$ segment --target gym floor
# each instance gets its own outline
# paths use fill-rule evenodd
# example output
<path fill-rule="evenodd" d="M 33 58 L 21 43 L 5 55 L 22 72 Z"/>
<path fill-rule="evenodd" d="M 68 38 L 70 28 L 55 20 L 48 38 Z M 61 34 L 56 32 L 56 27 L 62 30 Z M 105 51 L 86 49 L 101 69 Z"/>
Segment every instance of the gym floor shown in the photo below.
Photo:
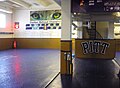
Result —
<path fill-rule="evenodd" d="M 119 79 L 117 76 L 117 72 L 118 74 L 119 70 L 117 66 L 115 66 L 115 76 L 111 76 L 104 77 L 103 75 L 99 74 L 99 76 L 93 75 L 95 76 L 91 76 L 91 73 L 95 74 L 94 73 L 96 72 L 87 72 L 87 74 L 86 74 L 84 69 L 84 72 L 81 72 L 81 75 L 78 79 L 76 76 L 76 72 L 72 77 L 70 76 L 62 75 L 58 74 L 60 70 L 60 52 L 59 50 L 45 49 L 11 49 L 13 50 L 8 50 L 0 51 L 0 88 L 120 88 L 119 85 Z M 88 68 L 88 66 L 91 70 L 91 68 L 97 69 L 101 69 L 99 70 L 104 69 L 98 66 L 95 68 L 88 60 L 88 62 L 81 60 L 80 62 L 83 69 L 80 71 L 83 71 L 84 68 Z M 120 64 L 120 52 L 117 52 L 116 55 L 116 59 Z M 111 62 L 106 62 L 112 64 L 110 68 L 113 68 L 113 63 Z M 78 62 L 77 59 L 74 59 L 73 62 Z M 88 65 L 82 66 L 82 64 L 86 64 Z M 51 80 L 54 78 L 55 78 L 53 81 Z M 93 61 L 91 62 L 95 62 L 97 61 Z M 89 67 L 91 66 L 93 66 L 93 67 Z M 87 69 L 86 71 L 88 71 Z M 92 69 L 91 71 L 93 71 Z M 56 79 L 55 77 L 56 75 Z"/>
<path fill-rule="evenodd" d="M 41 49 L 12 49 L 14 50 L 10 50 L 0 51 L 0 88 L 45 88 L 45 87 L 49 82 L 59 71 L 59 52 L 60 54 L 59 50 L 55 50 Z"/>

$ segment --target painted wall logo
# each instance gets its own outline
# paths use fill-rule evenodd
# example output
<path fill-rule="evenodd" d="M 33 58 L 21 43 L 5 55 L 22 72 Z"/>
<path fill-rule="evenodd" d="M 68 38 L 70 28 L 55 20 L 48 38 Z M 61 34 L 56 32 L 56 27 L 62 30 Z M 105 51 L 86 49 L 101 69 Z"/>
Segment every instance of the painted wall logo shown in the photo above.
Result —
<path fill-rule="evenodd" d="M 61 14 L 61 10 L 47 10 L 45 11 L 30 11 L 30 21 L 35 21 L 48 20 L 61 20 L 62 16 Z"/>
<path fill-rule="evenodd" d="M 94 40 L 96 41 L 89 41 L 81 42 L 81 44 L 83 51 L 84 54 L 105 54 L 108 47 L 109 48 L 110 47 L 110 43 L 104 42 L 105 41 L 100 41 Z"/>

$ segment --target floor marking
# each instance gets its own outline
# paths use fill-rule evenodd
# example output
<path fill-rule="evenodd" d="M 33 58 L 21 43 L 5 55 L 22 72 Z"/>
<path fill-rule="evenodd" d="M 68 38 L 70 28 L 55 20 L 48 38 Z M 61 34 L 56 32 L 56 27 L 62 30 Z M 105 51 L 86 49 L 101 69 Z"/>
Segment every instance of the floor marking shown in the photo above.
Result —
<path fill-rule="evenodd" d="M 59 71 L 47 84 L 46 84 L 45 88 L 46 88 L 57 78 L 60 73 Z"/>

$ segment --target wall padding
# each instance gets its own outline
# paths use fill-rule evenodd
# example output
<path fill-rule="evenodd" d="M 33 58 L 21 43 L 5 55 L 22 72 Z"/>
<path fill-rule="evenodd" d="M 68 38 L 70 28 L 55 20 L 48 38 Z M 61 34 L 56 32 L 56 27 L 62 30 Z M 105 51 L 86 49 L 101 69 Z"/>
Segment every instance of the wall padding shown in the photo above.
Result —
<path fill-rule="evenodd" d="M 13 39 L 11 38 L 0 38 L 0 50 L 12 49 L 13 47 Z"/>
<path fill-rule="evenodd" d="M 60 49 L 60 38 L 17 38 L 15 39 L 17 42 L 17 48 L 45 48 L 56 49 Z"/>

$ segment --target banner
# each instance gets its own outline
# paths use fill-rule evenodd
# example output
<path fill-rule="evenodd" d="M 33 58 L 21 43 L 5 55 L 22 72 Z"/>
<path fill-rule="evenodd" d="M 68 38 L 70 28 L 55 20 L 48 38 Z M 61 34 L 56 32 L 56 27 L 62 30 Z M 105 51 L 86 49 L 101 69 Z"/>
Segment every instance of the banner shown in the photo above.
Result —
<path fill-rule="evenodd" d="M 104 39 L 98 40 L 89 40 L 85 39 L 87 40 L 80 39 L 76 39 L 75 42 L 75 54 L 76 58 L 85 59 L 114 59 L 116 51 L 115 42 L 115 40 L 113 39 L 106 39 L 102 40 Z"/>

